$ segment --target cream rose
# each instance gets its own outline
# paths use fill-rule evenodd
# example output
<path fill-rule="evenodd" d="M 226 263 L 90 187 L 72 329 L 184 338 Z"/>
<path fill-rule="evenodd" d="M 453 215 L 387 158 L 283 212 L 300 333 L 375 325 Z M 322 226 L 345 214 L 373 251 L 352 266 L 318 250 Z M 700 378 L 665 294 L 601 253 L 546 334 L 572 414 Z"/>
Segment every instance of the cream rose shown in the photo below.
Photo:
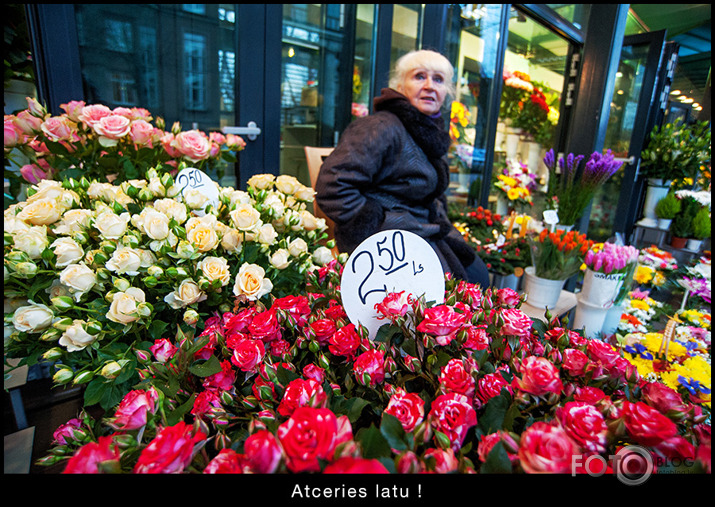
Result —
<path fill-rule="evenodd" d="M 256 189 L 262 190 L 271 188 L 276 177 L 272 174 L 258 174 L 260 175 L 255 175 L 248 179 L 247 184 L 248 185 Z"/>
<path fill-rule="evenodd" d="M 239 204 L 236 208 L 229 213 L 231 219 L 236 228 L 241 231 L 253 231 L 259 228 L 262 224 L 259 211 L 254 208 L 251 204 Z"/>
<path fill-rule="evenodd" d="M 69 264 L 60 274 L 60 282 L 69 288 L 74 295 L 75 300 L 78 301 L 82 295 L 90 291 L 95 285 L 97 281 L 96 273 L 90 268 L 84 264 Z"/>
<path fill-rule="evenodd" d="M 293 194 L 296 199 L 302 201 L 313 202 L 315 195 L 315 190 L 311 187 L 306 186 L 302 186 Z"/>
<path fill-rule="evenodd" d="M 121 324 L 128 324 L 135 321 L 140 318 L 138 311 L 139 304 L 145 303 L 145 294 L 140 288 L 131 287 L 123 292 L 118 292 L 114 294 L 109 310 L 106 315 L 108 319 Z"/>
<path fill-rule="evenodd" d="M 201 260 L 197 265 L 197 267 L 209 281 L 220 280 L 223 287 L 230 282 L 230 272 L 228 263 L 226 259 L 222 257 L 215 257 L 209 256 Z"/>
<path fill-rule="evenodd" d="M 103 212 L 94 219 L 94 226 L 100 233 L 103 239 L 120 239 L 125 233 L 131 217 L 129 213 L 126 212 L 119 215 L 109 212 Z"/>
<path fill-rule="evenodd" d="M 228 228 L 224 233 L 221 239 L 221 245 L 224 250 L 230 253 L 236 253 L 240 252 L 242 248 L 243 238 L 243 234 L 237 230 L 232 228 Z"/>
<path fill-rule="evenodd" d="M 175 291 L 167 295 L 163 300 L 174 309 L 178 309 L 203 300 L 207 299 L 207 295 L 203 292 L 195 282 L 186 278 Z"/>
<path fill-rule="evenodd" d="M 84 329 L 84 322 L 80 320 L 74 320 L 72 325 L 68 328 L 65 331 L 59 339 L 59 344 L 67 348 L 69 352 L 81 351 L 96 341 L 97 337 L 90 334 Z"/>
<path fill-rule="evenodd" d="M 290 264 L 291 261 L 290 254 L 286 249 L 279 249 L 271 255 L 270 260 L 271 265 L 280 270 L 287 268 Z"/>
<path fill-rule="evenodd" d="M 278 236 L 277 232 L 271 224 L 264 224 L 258 229 L 258 233 L 256 239 L 260 244 L 270 245 L 274 244 Z"/>
<path fill-rule="evenodd" d="M 134 215 L 132 218 L 132 223 L 141 231 L 153 240 L 163 240 L 167 238 L 170 232 L 169 224 L 170 218 L 163 213 L 152 208 L 146 208 L 138 215 Z"/>
<path fill-rule="evenodd" d="M 52 310 L 47 306 L 30 301 L 30 305 L 18 307 L 15 311 L 12 318 L 13 325 L 19 332 L 35 333 L 39 333 L 51 326 L 54 315 Z"/>
<path fill-rule="evenodd" d="M 59 220 L 64 210 L 59 204 L 57 199 L 48 198 L 30 202 L 22 210 L 17 216 L 20 219 L 31 225 L 48 225 L 53 224 Z"/>
<path fill-rule="evenodd" d="M 313 214 L 306 210 L 302 210 L 300 213 L 301 218 L 301 222 L 305 230 L 310 231 L 315 230 L 319 228 L 319 223 L 317 218 Z"/>
<path fill-rule="evenodd" d="M 87 193 L 90 198 L 94 200 L 100 199 L 106 202 L 112 202 L 116 198 L 119 187 L 116 187 L 110 183 L 92 182 L 88 188 Z"/>
<path fill-rule="evenodd" d="M 297 257 L 304 253 L 308 251 L 308 246 L 306 242 L 301 238 L 297 238 L 293 240 L 288 244 L 288 250 L 292 256 Z"/>
<path fill-rule="evenodd" d="M 334 259 L 332 251 L 328 248 L 324 246 L 319 246 L 313 253 L 312 257 L 314 262 L 319 265 L 323 266 L 327 264 Z"/>
<path fill-rule="evenodd" d="M 84 256 L 84 250 L 74 239 L 67 237 L 62 237 L 55 240 L 51 245 L 52 248 L 56 256 L 56 267 L 64 267 L 81 260 Z"/>
<path fill-rule="evenodd" d="M 73 209 L 65 211 L 60 220 L 54 227 L 55 234 L 71 235 L 82 230 L 90 225 L 90 220 L 94 214 L 91 210 L 81 209 Z"/>
<path fill-rule="evenodd" d="M 232 190 L 227 194 L 227 196 L 231 205 L 240 204 L 250 204 L 252 201 L 250 196 L 247 192 L 240 190 Z"/>
<path fill-rule="evenodd" d="M 266 198 L 263 202 L 263 206 L 267 207 L 271 209 L 275 218 L 279 218 L 282 217 L 285 211 L 285 205 L 283 201 L 279 195 L 272 191 Z"/>
<path fill-rule="evenodd" d="M 255 264 L 244 263 L 237 274 L 235 280 L 233 291 L 234 295 L 239 296 L 244 295 L 250 300 L 257 300 L 271 291 L 273 287 L 270 279 L 264 277 L 265 273 L 263 268 Z"/>
<path fill-rule="evenodd" d="M 195 245 L 198 250 L 202 252 L 207 252 L 216 248 L 219 243 L 219 239 L 218 235 L 214 229 L 202 224 L 200 224 L 187 231 L 187 239 L 191 244 Z"/>
<path fill-rule="evenodd" d="M 42 226 L 32 226 L 27 231 L 13 235 L 14 247 L 17 250 L 24 252 L 32 259 L 36 259 L 40 258 L 43 251 L 49 244 L 46 227 Z"/>
<path fill-rule="evenodd" d="M 4 233 L 7 233 L 13 235 L 26 232 L 30 230 L 30 225 L 15 216 L 5 216 L 4 219 Z"/>
<path fill-rule="evenodd" d="M 166 198 L 162 199 L 159 199 L 154 202 L 154 209 L 165 214 L 169 217 L 174 219 L 179 224 L 184 224 L 187 220 L 188 216 L 186 208 L 186 205 L 173 199 Z"/>
<path fill-rule="evenodd" d="M 208 201 L 208 197 L 197 189 L 189 189 L 183 192 L 183 199 L 186 204 L 192 209 L 202 209 L 206 205 Z"/>
<path fill-rule="evenodd" d="M 279 175 L 275 180 L 275 185 L 277 190 L 286 194 L 291 195 L 295 193 L 302 185 L 297 178 L 291 175 Z"/>
<path fill-rule="evenodd" d="M 138 251 L 130 247 L 120 247 L 113 252 L 112 256 L 106 264 L 107 269 L 119 274 L 137 275 L 142 263 L 142 256 Z"/>

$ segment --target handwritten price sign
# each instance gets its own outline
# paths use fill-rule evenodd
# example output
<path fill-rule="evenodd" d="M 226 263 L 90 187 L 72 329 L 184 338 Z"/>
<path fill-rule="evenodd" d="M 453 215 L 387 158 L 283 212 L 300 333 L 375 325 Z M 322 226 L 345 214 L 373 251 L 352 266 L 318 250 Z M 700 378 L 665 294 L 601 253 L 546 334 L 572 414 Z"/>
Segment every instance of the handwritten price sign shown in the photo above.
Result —
<path fill-rule="evenodd" d="M 425 240 L 413 233 L 399 230 L 389 230 L 377 233 L 363 241 L 350 256 L 344 268 L 341 280 L 341 292 L 344 308 L 352 323 L 365 325 L 373 338 L 381 325 L 385 324 L 385 320 L 378 320 L 375 305 L 381 302 L 388 293 L 404 291 L 416 297 L 424 295 L 427 301 L 434 301 L 438 304 L 443 303 L 445 287 L 444 273 L 438 257 L 432 248 Z"/>
<path fill-rule="evenodd" d="M 182 196 L 186 196 L 186 193 L 193 190 L 198 192 L 208 199 L 202 210 L 196 210 L 202 213 L 208 205 L 212 205 L 217 208 L 219 204 L 219 192 L 217 186 L 210 177 L 200 170 L 195 168 L 186 168 L 179 172 L 176 178 L 176 184 L 179 188 Z"/>

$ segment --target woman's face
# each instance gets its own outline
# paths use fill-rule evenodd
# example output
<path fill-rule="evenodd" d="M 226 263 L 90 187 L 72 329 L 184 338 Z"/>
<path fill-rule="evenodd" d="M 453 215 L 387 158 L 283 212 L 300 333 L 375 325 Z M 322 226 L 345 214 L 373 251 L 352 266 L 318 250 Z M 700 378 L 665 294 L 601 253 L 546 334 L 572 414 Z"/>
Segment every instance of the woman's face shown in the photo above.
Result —
<path fill-rule="evenodd" d="M 425 114 L 429 115 L 433 115 L 439 112 L 447 93 L 447 86 L 445 82 L 445 77 L 442 72 L 421 68 L 417 68 L 409 72 L 406 77 L 403 87 L 402 93 L 408 98 L 412 105 Z"/>

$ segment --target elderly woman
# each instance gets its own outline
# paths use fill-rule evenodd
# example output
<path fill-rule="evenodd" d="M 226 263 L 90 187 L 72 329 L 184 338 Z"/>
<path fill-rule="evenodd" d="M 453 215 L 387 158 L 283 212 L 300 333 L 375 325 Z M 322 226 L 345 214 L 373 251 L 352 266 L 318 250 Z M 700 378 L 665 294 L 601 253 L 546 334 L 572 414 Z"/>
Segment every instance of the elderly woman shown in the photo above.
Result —
<path fill-rule="evenodd" d="M 340 251 L 350 253 L 364 240 L 378 231 L 396 229 L 412 232 L 426 240 L 435 250 L 444 270 L 456 278 L 479 284 L 483 287 L 489 286 L 488 272 L 484 264 L 451 223 L 447 215 L 445 192 L 449 183 L 449 169 L 445 156 L 451 143 L 440 113 L 445 100 L 453 95 L 453 67 L 445 57 L 433 51 L 421 50 L 408 53 L 398 60 L 390 80 L 390 88 L 383 89 L 374 102 L 374 114 L 354 120 L 344 132 L 338 145 L 322 165 L 316 184 L 318 206 L 335 222 L 335 240 Z"/>

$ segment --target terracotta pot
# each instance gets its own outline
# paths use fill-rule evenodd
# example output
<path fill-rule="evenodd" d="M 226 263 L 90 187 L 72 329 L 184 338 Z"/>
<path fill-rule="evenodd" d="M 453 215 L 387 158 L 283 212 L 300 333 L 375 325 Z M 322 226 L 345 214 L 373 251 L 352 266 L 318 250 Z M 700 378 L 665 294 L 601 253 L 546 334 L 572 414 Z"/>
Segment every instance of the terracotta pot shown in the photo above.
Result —
<path fill-rule="evenodd" d="M 688 239 L 686 238 L 682 238 L 674 236 L 671 239 L 670 243 L 673 248 L 680 249 L 684 248 L 686 246 Z"/>

